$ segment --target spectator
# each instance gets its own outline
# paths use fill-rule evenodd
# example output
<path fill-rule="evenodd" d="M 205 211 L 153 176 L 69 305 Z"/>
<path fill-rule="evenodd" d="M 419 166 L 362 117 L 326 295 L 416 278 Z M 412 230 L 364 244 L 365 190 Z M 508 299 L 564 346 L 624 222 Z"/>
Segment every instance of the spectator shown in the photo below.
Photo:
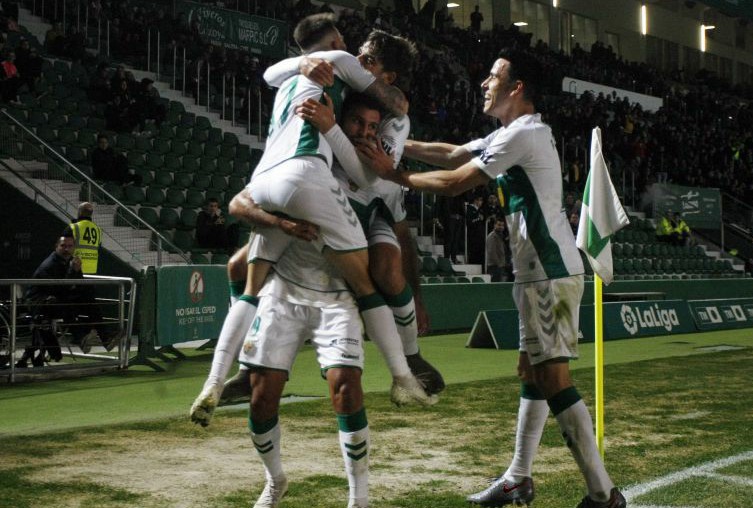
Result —
<path fill-rule="evenodd" d="M 467 205 L 466 212 L 467 240 L 468 244 L 468 263 L 473 264 L 483 264 L 484 260 L 484 241 L 486 236 L 485 229 L 485 218 L 483 209 L 484 199 L 483 195 L 476 194 L 472 202 Z"/>
<path fill-rule="evenodd" d="M 21 84 L 20 79 L 20 75 L 15 64 L 15 52 L 9 51 L 1 64 L 2 75 L 0 77 L 0 93 L 4 102 L 9 102 L 13 103 L 17 102 L 18 90 Z"/>
<path fill-rule="evenodd" d="M 198 214 L 196 226 L 196 239 L 199 246 L 203 248 L 226 250 L 231 255 L 238 246 L 239 235 L 238 224 L 233 224 L 228 226 L 220 208 L 219 201 L 215 198 L 209 198 L 204 209 Z"/>
<path fill-rule="evenodd" d="M 672 237 L 674 245 L 685 246 L 690 245 L 691 237 L 691 232 L 689 227 L 685 221 L 681 217 L 680 213 L 676 212 L 673 216 L 672 224 L 673 228 Z"/>
<path fill-rule="evenodd" d="M 502 208 L 499 203 L 499 199 L 497 195 L 492 193 L 487 197 L 486 204 L 484 208 L 484 214 L 487 218 L 487 222 L 491 222 L 491 219 L 503 217 L 504 215 Z M 490 226 L 494 227 L 493 222 Z M 488 225 L 487 230 L 488 232 Z"/>
<path fill-rule="evenodd" d="M 55 249 L 36 269 L 32 277 L 36 279 L 70 279 L 72 284 L 54 285 L 32 285 L 26 290 L 25 298 L 35 315 L 43 315 L 49 319 L 63 319 L 69 326 L 75 342 L 84 353 L 88 353 L 94 340 L 99 336 L 95 325 L 103 320 L 99 308 L 88 293 L 82 292 L 83 286 L 75 284 L 76 280 L 84 278 L 81 269 L 81 259 L 73 256 L 75 246 L 74 239 L 69 236 L 60 236 L 55 244 Z M 109 351 L 114 345 L 114 341 L 102 342 Z M 22 358 L 24 365 L 27 358 Z"/>
<path fill-rule="evenodd" d="M 97 273 L 100 246 L 102 241 L 102 233 L 101 228 L 94 223 L 92 219 L 94 208 L 92 203 L 88 202 L 84 202 L 79 205 L 77 218 L 68 226 L 63 234 L 65 236 L 71 236 L 74 240 L 74 248 L 73 257 L 81 260 L 81 270 L 84 274 L 88 274 L 92 275 Z M 87 287 L 83 289 L 91 289 Z"/>
<path fill-rule="evenodd" d="M 458 264 L 457 255 L 461 251 L 463 243 L 463 219 L 465 214 L 464 203 L 464 198 L 461 196 L 450 197 L 446 196 L 438 196 L 436 202 L 435 219 L 443 231 L 444 249 L 444 257 L 450 259 L 452 263 Z"/>
<path fill-rule="evenodd" d="M 475 11 L 471 13 L 470 18 L 471 29 L 478 34 L 481 30 L 481 24 L 484 19 L 483 14 L 479 10 L 479 5 L 476 5 L 474 10 Z"/>
<path fill-rule="evenodd" d="M 65 37 L 63 28 L 61 23 L 58 22 L 53 24 L 52 28 L 46 32 L 45 41 L 44 45 L 47 51 L 51 54 L 60 56 L 63 55 L 65 42 Z"/>
<path fill-rule="evenodd" d="M 497 217 L 494 223 L 494 230 L 486 237 L 486 253 L 487 273 L 491 275 L 491 282 L 506 282 L 510 280 L 510 276 L 512 272 L 510 264 L 509 241 L 506 225 L 504 219 Z"/>
<path fill-rule="evenodd" d="M 573 232 L 573 235 L 577 237 L 578 227 L 579 227 L 580 217 L 578 213 L 574 211 L 569 214 L 569 224 Z"/>
<path fill-rule="evenodd" d="M 130 182 L 140 185 L 142 180 L 140 175 L 131 174 L 128 169 L 127 159 L 123 154 L 117 153 L 109 145 L 109 140 L 106 134 L 99 134 L 97 138 L 97 147 L 91 151 L 91 164 L 94 178 L 101 181 L 123 184 Z"/>
<path fill-rule="evenodd" d="M 154 81 L 148 78 L 143 78 L 137 88 L 133 105 L 134 117 L 142 131 L 145 127 L 146 120 L 154 120 L 159 127 L 166 116 L 166 109 L 164 105 L 158 103 L 159 95 L 158 91 L 153 86 Z"/>
<path fill-rule="evenodd" d="M 88 91 L 88 95 L 90 99 L 96 102 L 105 103 L 111 100 L 112 96 L 111 91 L 111 83 L 107 76 L 107 65 L 103 62 L 98 65 L 96 69 L 96 75 L 91 79 Z"/>
<path fill-rule="evenodd" d="M 657 241 L 665 243 L 672 243 L 672 234 L 674 228 L 670 219 L 672 212 L 667 209 L 660 219 L 657 224 L 655 233 Z"/>

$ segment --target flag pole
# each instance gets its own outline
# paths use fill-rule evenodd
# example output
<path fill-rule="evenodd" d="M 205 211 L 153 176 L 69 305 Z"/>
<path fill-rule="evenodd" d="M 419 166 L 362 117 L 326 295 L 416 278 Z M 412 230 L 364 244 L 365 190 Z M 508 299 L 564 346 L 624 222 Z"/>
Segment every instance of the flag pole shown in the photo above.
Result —
<path fill-rule="evenodd" d="M 594 273 L 594 311 L 595 341 L 595 430 L 597 446 L 602 458 L 604 458 L 604 384 L 603 326 L 602 281 L 598 274 Z"/>

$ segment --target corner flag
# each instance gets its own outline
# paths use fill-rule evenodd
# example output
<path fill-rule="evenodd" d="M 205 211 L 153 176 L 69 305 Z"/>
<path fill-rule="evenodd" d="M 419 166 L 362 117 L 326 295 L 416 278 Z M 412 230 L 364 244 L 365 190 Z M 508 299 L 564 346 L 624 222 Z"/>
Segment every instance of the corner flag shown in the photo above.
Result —
<path fill-rule="evenodd" d="M 602 152 L 600 127 L 595 127 L 592 132 L 590 159 L 591 163 L 583 197 L 580 219 L 576 241 L 577 247 L 585 253 L 595 273 L 608 285 L 613 279 L 613 264 L 610 237 L 620 229 L 629 224 L 629 220 L 623 208 L 611 181 Z"/>

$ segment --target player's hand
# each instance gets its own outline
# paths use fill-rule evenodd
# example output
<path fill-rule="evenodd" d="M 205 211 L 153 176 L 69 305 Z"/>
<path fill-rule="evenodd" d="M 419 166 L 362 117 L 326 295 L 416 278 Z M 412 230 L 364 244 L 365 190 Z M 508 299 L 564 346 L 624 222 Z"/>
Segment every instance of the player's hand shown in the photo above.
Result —
<path fill-rule="evenodd" d="M 324 104 L 311 98 L 296 107 L 295 112 L 298 116 L 308 121 L 322 133 L 326 133 L 335 125 L 336 121 L 334 111 L 333 103 L 330 97 L 324 92 Z"/>
<path fill-rule="evenodd" d="M 363 162 L 375 173 L 382 178 L 388 179 L 395 174 L 394 165 L 394 159 L 384 150 L 381 139 L 373 140 L 359 138 L 361 139 L 354 139 L 353 142 L 358 154 Z"/>
<path fill-rule="evenodd" d="M 428 313 L 422 302 L 418 300 L 415 300 L 416 321 L 417 325 L 417 331 L 419 336 L 423 336 L 429 333 L 430 329 L 430 318 Z"/>
<path fill-rule="evenodd" d="M 312 241 L 317 239 L 319 228 L 314 224 L 301 219 L 285 218 L 280 218 L 278 226 L 283 232 L 289 235 L 305 241 Z"/>
<path fill-rule="evenodd" d="M 334 85 L 334 69 L 331 63 L 323 59 L 308 57 L 304 57 L 299 65 L 299 72 L 312 81 L 323 87 Z"/>

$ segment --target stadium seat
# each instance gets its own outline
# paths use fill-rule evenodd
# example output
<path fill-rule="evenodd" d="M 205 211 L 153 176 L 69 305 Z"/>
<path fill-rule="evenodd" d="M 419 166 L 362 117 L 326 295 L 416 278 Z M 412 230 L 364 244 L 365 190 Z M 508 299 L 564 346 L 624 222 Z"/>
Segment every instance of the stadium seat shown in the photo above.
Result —
<path fill-rule="evenodd" d="M 191 255 L 191 262 L 194 264 L 203 265 L 210 264 L 210 262 L 208 258 L 203 254 L 198 252 L 192 252 Z"/>
<path fill-rule="evenodd" d="M 121 200 L 124 204 L 131 205 L 143 204 L 146 200 L 145 192 L 143 188 L 139 186 L 132 185 L 128 185 L 123 188 L 124 195 L 122 196 Z"/>
<path fill-rule="evenodd" d="M 196 223 L 198 214 L 195 210 L 184 207 L 181 211 L 180 216 L 180 220 L 176 228 L 191 231 L 196 228 Z"/>
<path fill-rule="evenodd" d="M 486 282 L 483 277 L 478 276 L 474 276 L 471 278 L 471 282 L 474 283 L 484 283 Z"/>
<path fill-rule="evenodd" d="M 155 173 L 154 180 L 151 185 L 159 186 L 164 188 L 169 187 L 173 185 L 173 177 L 172 173 L 166 170 L 162 169 L 155 169 Z"/>
<path fill-rule="evenodd" d="M 229 260 L 229 256 L 227 254 L 214 252 L 212 255 L 212 259 L 211 260 L 212 264 L 226 265 L 227 264 Z"/>
<path fill-rule="evenodd" d="M 205 143 L 203 156 L 206 158 L 215 159 L 219 157 L 221 152 L 220 149 L 220 145 L 213 144 L 209 143 Z"/>
<path fill-rule="evenodd" d="M 172 236 L 171 240 L 174 246 L 184 252 L 190 252 L 194 245 L 194 237 L 190 232 L 182 230 L 176 230 Z M 177 252 L 172 246 L 167 246 L 166 250 L 170 252 Z"/>
<path fill-rule="evenodd" d="M 141 206 L 138 211 L 138 216 L 147 224 L 153 228 L 157 229 L 159 222 L 159 217 L 155 209 L 150 207 Z M 139 229 L 145 229 L 144 224 L 139 224 Z"/>
<path fill-rule="evenodd" d="M 190 173 L 182 171 L 174 173 L 174 179 L 173 183 L 174 187 L 181 189 L 186 189 L 191 187 L 193 183 L 193 175 Z"/>
<path fill-rule="evenodd" d="M 185 202 L 185 195 L 183 190 L 178 188 L 173 187 L 166 190 L 165 197 L 165 202 L 163 203 L 163 207 L 167 207 L 174 208 L 181 207 Z"/>
<path fill-rule="evenodd" d="M 159 224 L 160 228 L 165 229 L 172 229 L 176 228 L 179 222 L 179 216 L 175 209 L 164 206 L 160 209 L 159 218 Z"/>
<path fill-rule="evenodd" d="M 193 188 L 191 188 L 186 191 L 186 201 L 184 206 L 190 208 L 199 208 L 203 206 L 205 201 L 204 195 L 203 191 Z"/>
<path fill-rule="evenodd" d="M 161 187 L 153 186 L 154 185 L 147 187 L 146 194 L 146 198 L 143 204 L 147 206 L 159 206 L 163 204 L 165 200 L 165 195 L 164 191 Z"/>
<path fill-rule="evenodd" d="M 437 274 L 438 270 L 437 261 L 433 257 L 429 256 L 424 256 L 422 262 L 421 273 L 425 275 L 433 275 Z"/>
<path fill-rule="evenodd" d="M 207 172 L 203 171 L 194 175 L 193 188 L 204 191 L 209 188 L 210 188 L 211 184 L 211 178 Z"/>

